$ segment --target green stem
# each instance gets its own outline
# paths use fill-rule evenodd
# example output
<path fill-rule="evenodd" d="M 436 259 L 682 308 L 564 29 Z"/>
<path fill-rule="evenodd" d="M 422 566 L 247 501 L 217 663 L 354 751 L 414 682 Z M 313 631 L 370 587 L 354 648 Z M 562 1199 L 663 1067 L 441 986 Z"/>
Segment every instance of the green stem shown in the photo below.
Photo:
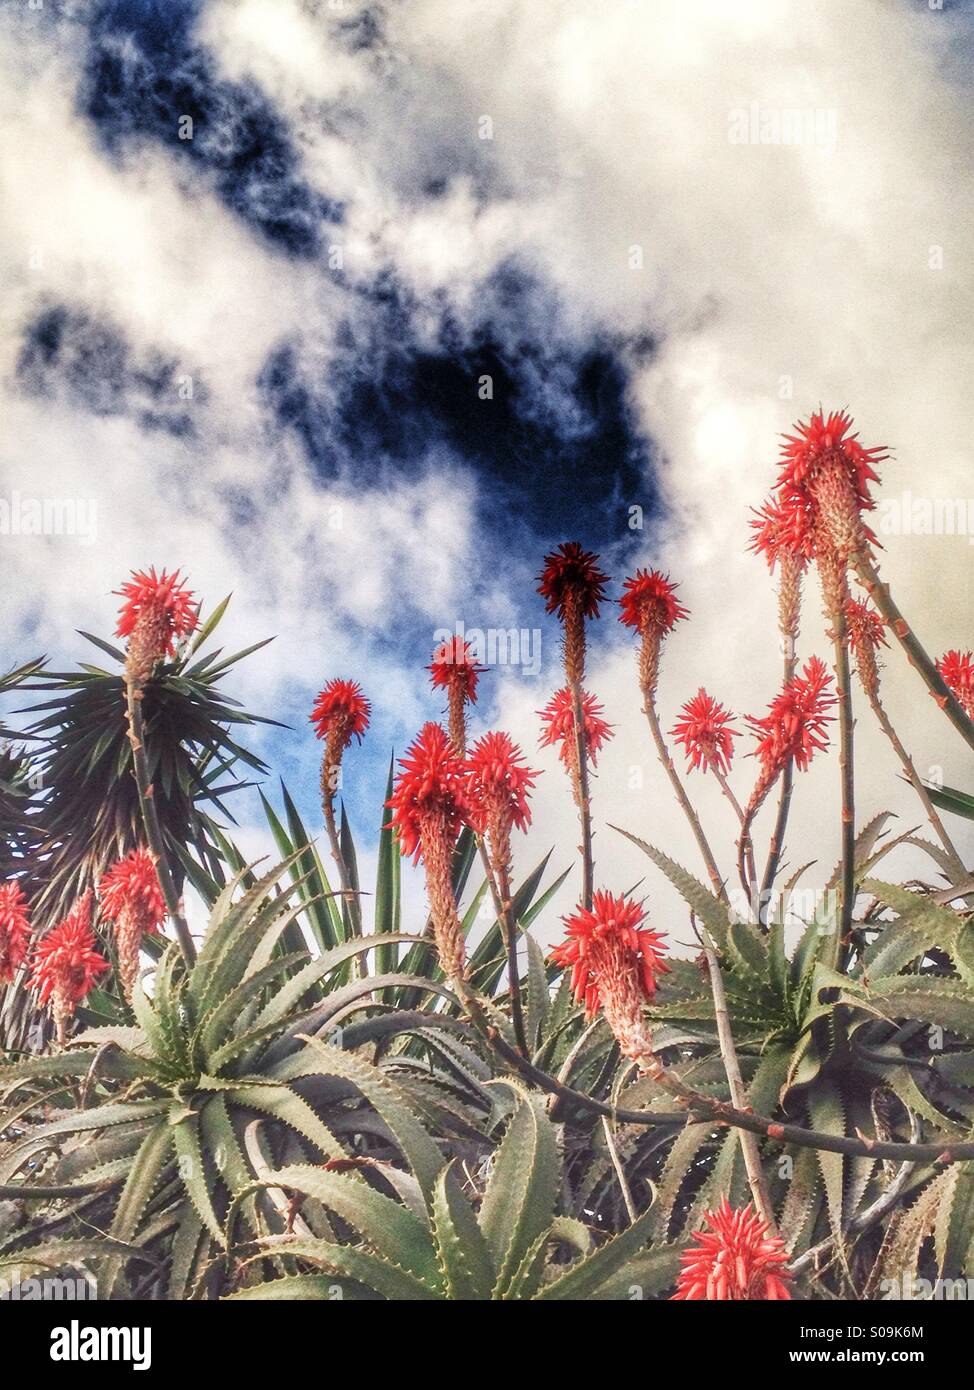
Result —
<path fill-rule="evenodd" d="M 587 910 L 591 910 L 594 887 L 594 868 L 588 764 L 581 685 L 579 680 L 570 680 L 569 685 L 572 701 L 575 738 L 575 758 L 577 769 L 574 777 L 576 797 L 578 804 L 582 838 L 581 846 L 583 878 L 582 906 Z"/>
<path fill-rule="evenodd" d="M 848 937 L 851 929 L 855 894 L 855 789 L 854 766 L 854 723 L 851 698 L 851 684 L 848 653 L 848 637 L 844 610 L 830 615 L 832 625 L 840 736 L 841 838 L 841 913 L 833 955 L 833 967 L 841 972 Z"/>
<path fill-rule="evenodd" d="M 974 724 L 947 686 L 932 660 L 910 628 L 892 597 L 888 586 L 880 577 L 877 570 L 868 557 L 859 554 L 854 562 L 860 579 L 885 621 L 899 641 L 910 662 L 919 673 L 938 704 L 970 747 L 974 750 Z"/>

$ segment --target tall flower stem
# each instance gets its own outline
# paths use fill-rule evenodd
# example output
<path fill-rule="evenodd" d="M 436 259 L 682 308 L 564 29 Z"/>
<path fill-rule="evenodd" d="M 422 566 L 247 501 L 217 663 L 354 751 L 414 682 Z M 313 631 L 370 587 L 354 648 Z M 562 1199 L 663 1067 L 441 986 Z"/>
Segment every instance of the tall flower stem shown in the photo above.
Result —
<path fill-rule="evenodd" d="M 898 736 L 881 699 L 870 697 L 870 705 L 882 729 L 900 760 L 904 773 L 918 795 L 933 829 L 939 839 L 950 861 L 952 870 L 960 876 L 966 876 L 967 871 L 945 828 L 924 784 L 917 773 L 912 759 Z"/>
<path fill-rule="evenodd" d="M 888 586 L 880 577 L 877 570 L 866 555 L 859 553 L 853 561 L 860 579 L 885 621 L 900 643 L 910 662 L 919 673 L 939 706 L 970 747 L 974 750 L 974 725 L 955 696 L 946 685 L 935 664 L 909 626 L 892 597 Z"/>
<path fill-rule="evenodd" d="M 833 955 L 834 968 L 841 969 L 847 940 L 851 928 L 855 894 L 855 787 L 854 764 L 854 724 L 851 695 L 848 636 L 844 607 L 840 607 L 830 615 L 832 627 L 840 740 L 841 831 L 841 913 Z"/>
<path fill-rule="evenodd" d="M 712 769 L 724 795 L 733 809 L 740 824 L 744 824 L 744 812 L 728 781 L 726 776 L 716 765 Z M 749 844 L 746 850 L 747 873 L 753 889 L 756 884 L 756 873 L 753 854 L 753 847 Z"/>
<path fill-rule="evenodd" d="M 498 866 L 496 874 L 483 837 L 477 834 L 476 840 L 485 872 L 496 916 L 500 926 L 507 959 L 511 1005 L 512 1026 L 518 1049 L 525 1058 L 529 1057 L 529 1049 L 527 1044 L 517 954 L 516 924 L 511 920 L 512 898 L 509 877 L 506 867 Z"/>
<path fill-rule="evenodd" d="M 150 778 L 142 713 L 143 687 L 128 677 L 125 682 L 127 719 L 129 725 L 128 736 L 132 751 L 134 770 L 146 838 L 154 859 L 160 885 L 184 960 L 189 967 L 196 959 L 195 945 L 181 907 L 179 895 L 168 860 L 154 796 L 155 789 Z"/>
<path fill-rule="evenodd" d="M 706 930 L 701 930 L 701 940 L 706 960 L 714 1004 L 716 1024 L 721 1057 L 728 1082 L 732 1104 L 739 1112 L 748 1109 L 748 1101 L 733 1037 L 722 974 L 716 952 Z M 738 1134 L 749 1185 L 756 1210 L 771 1229 L 775 1230 L 774 1213 L 755 1135 L 740 1129 Z"/>
<path fill-rule="evenodd" d="M 760 886 L 759 903 L 759 922 L 762 927 L 766 927 L 772 890 L 783 850 L 794 782 L 794 763 L 789 757 L 783 770 L 776 817 L 769 844 L 765 866 Z M 787 644 L 784 662 L 783 684 L 787 686 L 795 676 L 797 662 L 795 652 L 794 639 L 786 635 L 784 640 Z"/>
<path fill-rule="evenodd" d="M 343 854 L 332 801 L 328 796 L 323 794 L 322 801 L 323 814 L 331 852 L 339 877 L 342 901 L 347 904 L 353 933 L 356 936 L 363 936 L 363 927 L 360 901 L 351 881 L 351 877 Z"/>
<path fill-rule="evenodd" d="M 616 1145 L 611 1123 L 608 1117 L 602 1115 L 602 1124 L 605 1141 L 631 1224 L 637 1220 L 638 1214 L 624 1169 Z"/>
<path fill-rule="evenodd" d="M 644 709 L 659 759 L 669 779 L 675 795 L 687 819 L 701 853 L 715 896 L 726 901 L 726 890 L 714 857 L 699 819 L 685 791 L 666 744 L 652 696 L 644 691 Z"/>
<path fill-rule="evenodd" d="M 582 859 L 583 881 L 582 902 L 587 911 L 591 909 L 594 886 L 594 863 L 587 745 L 580 679 L 573 679 L 568 682 L 572 700 L 575 746 L 573 776 L 579 813 L 582 841 L 580 848 Z"/>

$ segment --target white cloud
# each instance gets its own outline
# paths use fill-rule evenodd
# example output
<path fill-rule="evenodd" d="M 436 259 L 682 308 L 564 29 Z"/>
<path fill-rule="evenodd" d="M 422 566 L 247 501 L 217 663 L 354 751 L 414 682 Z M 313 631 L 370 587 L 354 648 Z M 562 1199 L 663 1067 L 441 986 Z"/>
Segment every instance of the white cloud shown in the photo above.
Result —
<path fill-rule="evenodd" d="M 673 519 L 644 555 L 678 577 L 694 617 L 668 643 L 660 698 L 666 724 L 701 682 L 735 708 L 759 713 L 779 681 L 773 595 L 762 564 L 745 553 L 747 508 L 760 502 L 773 477 L 776 434 L 816 404 L 851 406 L 866 441 L 893 445 L 883 492 L 952 497 L 969 494 L 972 271 L 969 257 L 971 101 L 943 65 L 956 21 L 946 12 L 838 0 L 650 5 L 628 0 L 497 0 L 463 7 L 430 0 L 390 9 L 380 52 L 341 49 L 334 25 L 358 9 L 251 0 L 209 5 L 200 31 L 227 77 L 254 79 L 295 123 L 311 180 L 348 206 L 342 239 L 353 279 L 389 263 L 419 298 L 418 323 L 441 292 L 465 321 L 483 277 L 513 254 L 541 269 L 559 290 L 566 324 L 581 336 L 602 329 L 655 335 L 659 348 L 635 376 L 632 403 L 660 450 L 660 485 Z M 488 617 L 508 603 L 505 575 L 479 575 L 472 495 L 449 469 L 356 496 L 314 479 L 294 450 L 266 446 L 253 401 L 253 380 L 272 345 L 312 325 L 328 375 L 341 293 L 326 274 L 263 249 L 203 185 L 187 182 L 169 153 L 151 146 L 119 167 L 107 159 L 73 106 L 74 54 L 38 45 L 30 73 L 9 41 L 0 48 L 0 114 L 7 132 L 1 238 L 13 281 L 0 348 L 5 385 L 4 485 L 101 497 L 107 530 L 93 549 L 5 548 L 5 630 L 32 623 L 40 646 L 68 646 L 73 626 L 94 624 L 121 573 L 135 563 L 184 561 L 209 595 L 237 590 L 231 636 L 282 635 L 252 667 L 258 694 L 288 700 L 289 671 L 363 662 L 364 629 L 395 623 L 400 600 L 437 626 L 468 610 L 467 585 L 475 581 Z M 211 393 L 196 444 L 141 433 L 128 420 L 96 420 L 63 403 L 24 402 L 10 385 L 22 324 L 41 298 L 75 302 L 118 323 L 135 346 L 160 347 L 202 374 Z M 599 875 L 622 889 L 648 868 L 603 825 L 614 819 L 700 868 L 642 728 L 631 655 L 614 647 L 592 657 L 590 678 L 618 729 L 597 777 Z M 888 537 L 883 565 L 932 651 L 969 642 L 972 552 L 965 537 Z M 886 703 L 921 766 L 969 787 L 972 761 L 894 649 L 887 660 Z M 835 758 L 818 762 L 799 790 L 790 855 L 833 863 Z M 907 825 L 920 819 L 886 746 L 865 716 L 858 724 L 861 817 L 890 805 Z M 732 144 L 732 113 L 755 102 L 763 113 L 823 112 L 818 144 Z M 578 837 L 555 758 L 545 758 L 532 851 L 557 839 L 562 863 Z M 502 676 L 496 713 L 532 750 L 543 692 Z M 423 682 L 386 663 L 379 697 L 416 724 L 423 716 Z M 807 602 L 801 650 L 825 650 L 814 588 Z M 214 483 L 251 495 L 256 511 L 242 525 Z M 730 838 L 725 805 L 694 777 L 707 816 Z M 438 166 L 461 172 L 433 202 L 419 192 Z M 493 120 L 493 139 L 477 138 L 483 115 Z M 629 788 L 633 766 L 643 767 L 643 790 Z M 542 682 L 559 683 L 550 660 Z"/>

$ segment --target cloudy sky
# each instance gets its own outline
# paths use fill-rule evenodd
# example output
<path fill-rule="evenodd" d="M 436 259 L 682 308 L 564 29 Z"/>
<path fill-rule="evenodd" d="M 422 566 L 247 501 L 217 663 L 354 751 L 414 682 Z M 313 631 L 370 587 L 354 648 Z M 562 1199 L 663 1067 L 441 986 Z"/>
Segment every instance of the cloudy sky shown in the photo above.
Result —
<path fill-rule="evenodd" d="M 852 409 L 864 441 L 892 447 L 882 484 L 884 568 L 931 650 L 970 644 L 974 513 L 970 412 L 973 354 L 971 13 L 957 0 L 701 0 L 401 0 L 5 0 L 0 13 L 0 413 L 0 494 L 11 517 L 27 497 L 80 503 L 78 535 L 0 536 L 3 667 L 45 651 L 63 662 L 85 657 L 76 627 L 109 634 L 118 584 L 133 566 L 181 566 L 210 605 L 232 589 L 228 642 L 278 639 L 237 673 L 232 692 L 293 727 L 255 740 L 315 824 L 316 749 L 305 721 L 315 691 L 333 674 L 360 679 L 376 708 L 372 733 L 346 772 L 348 808 L 367 859 L 389 755 L 442 710 L 422 671 L 438 629 L 523 630 L 525 657 L 484 677 L 476 728 L 508 727 L 543 770 L 524 867 L 554 845 L 557 868 L 569 866 L 578 834 L 556 758 L 536 751 L 537 711 L 560 682 L 558 639 L 533 586 L 546 547 L 576 537 L 596 548 L 618 582 L 639 563 L 668 568 L 693 614 L 669 642 L 659 697 L 666 723 L 701 683 L 737 711 L 761 712 L 781 678 L 772 589 L 762 563 L 746 553 L 748 511 L 769 490 L 780 432 L 819 403 Z M 616 729 L 595 782 L 598 880 L 620 891 L 643 875 L 660 924 L 679 939 L 687 931 L 654 870 L 606 826 L 625 825 L 700 871 L 639 716 L 632 647 L 611 612 L 595 629 L 589 678 Z M 970 788 L 970 756 L 894 650 L 883 677 L 886 703 L 924 773 Z M 838 852 L 834 754 L 803 778 L 788 857 L 830 869 Z M 892 808 L 903 830 L 922 819 L 866 712 L 859 722 L 860 816 Z M 939 500 L 966 501 L 962 534 L 919 534 L 902 519 Z M 692 781 L 729 874 L 733 823 L 698 774 Z M 800 650 L 825 652 L 816 591 L 808 598 Z M 240 843 L 262 847 L 259 807 L 240 799 Z M 739 757 L 734 781 L 746 797 L 755 764 Z"/>

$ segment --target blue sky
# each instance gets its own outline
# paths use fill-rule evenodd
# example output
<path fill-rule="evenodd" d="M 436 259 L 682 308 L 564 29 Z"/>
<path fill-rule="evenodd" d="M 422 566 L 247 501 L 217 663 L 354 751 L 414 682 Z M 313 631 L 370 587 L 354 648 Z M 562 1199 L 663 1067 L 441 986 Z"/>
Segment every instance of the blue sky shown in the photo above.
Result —
<path fill-rule="evenodd" d="M 668 651 L 665 719 L 703 682 L 735 709 L 761 710 L 778 682 L 772 593 L 760 564 L 744 554 L 748 512 L 771 483 L 776 433 L 820 401 L 851 407 L 868 438 L 895 446 L 887 488 L 953 498 L 969 492 L 970 96 L 964 85 L 968 6 L 816 0 L 673 7 L 640 0 L 473 0 L 367 4 L 352 0 L 47 0 L 40 11 L 9 4 L 0 27 L 0 86 L 6 135 L 0 251 L 9 278 L 2 335 L 3 492 L 95 501 L 97 537 L 0 538 L 8 579 L 0 600 L 11 663 L 47 649 L 61 661 L 82 655 L 74 627 L 106 631 L 114 612 L 110 592 L 132 566 L 179 565 L 211 603 L 234 589 L 228 641 L 279 634 L 235 686 L 252 707 L 294 724 L 294 732 L 261 736 L 261 751 L 315 820 L 316 753 L 304 722 L 316 689 L 333 674 L 359 678 L 375 703 L 374 731 L 349 770 L 352 824 L 371 837 L 389 754 L 441 709 L 422 672 L 438 627 L 541 632 L 540 671 L 509 663 L 486 679 L 478 720 L 511 728 L 545 771 L 528 859 L 555 843 L 567 861 L 576 835 L 556 760 L 535 752 L 536 711 L 559 683 L 557 638 L 532 585 L 546 548 L 575 537 L 600 550 L 617 582 L 637 564 L 660 564 L 679 579 L 695 618 Z M 642 735 L 627 641 L 612 616 L 598 628 L 590 676 L 618 730 L 598 783 L 604 815 L 693 858 Z M 937 647 L 969 642 L 956 617 L 970 606 L 970 549 L 964 537 L 889 537 L 889 561 Z M 925 766 L 963 784 L 965 752 L 931 729 L 899 668 L 888 695 Z M 903 801 L 883 748 L 864 733 L 864 802 Z M 802 828 L 827 863 L 835 848 L 823 809 L 830 772 L 816 770 Z M 642 868 L 600 828 L 604 878 L 632 882 Z M 770 138 L 743 146 L 732 139 L 734 112 L 755 110 Z M 258 811 L 240 805 L 244 841 L 260 846 Z M 811 601 L 803 642 L 821 650 L 821 622 Z M 807 113 L 797 142 L 781 139 L 780 121 Z"/>

